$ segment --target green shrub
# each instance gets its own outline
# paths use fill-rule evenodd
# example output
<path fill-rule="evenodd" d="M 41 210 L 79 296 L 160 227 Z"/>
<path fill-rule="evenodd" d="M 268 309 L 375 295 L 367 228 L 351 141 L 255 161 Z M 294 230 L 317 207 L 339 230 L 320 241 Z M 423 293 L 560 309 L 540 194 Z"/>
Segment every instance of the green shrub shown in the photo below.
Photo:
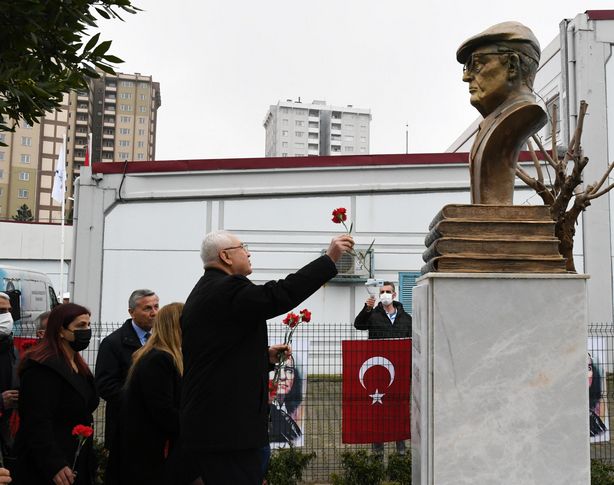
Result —
<path fill-rule="evenodd" d="M 268 482 L 272 485 L 296 485 L 302 478 L 303 472 L 311 460 L 315 459 L 316 453 L 305 453 L 291 446 L 290 448 L 274 451 L 271 457 L 266 477 Z"/>
<path fill-rule="evenodd" d="M 108 450 L 107 450 L 99 440 L 94 439 L 93 446 L 93 450 L 97 463 L 97 467 L 95 479 L 95 485 L 104 485 L 104 474 L 107 466 L 109 454 Z"/>
<path fill-rule="evenodd" d="M 346 451 L 342 453 L 342 466 L 344 471 L 342 476 L 332 473 L 331 478 L 333 485 L 377 485 L 381 483 L 385 477 L 385 470 L 383 460 L 375 455 L 370 454 L 363 450 L 356 451 Z"/>
<path fill-rule="evenodd" d="M 409 453 L 402 455 L 395 453 L 388 456 L 387 475 L 389 479 L 401 485 L 411 485 L 411 475 L 412 471 L 411 454 Z"/>
<path fill-rule="evenodd" d="M 591 485 L 614 485 L 614 466 L 611 465 L 600 460 L 592 459 L 591 462 Z"/>

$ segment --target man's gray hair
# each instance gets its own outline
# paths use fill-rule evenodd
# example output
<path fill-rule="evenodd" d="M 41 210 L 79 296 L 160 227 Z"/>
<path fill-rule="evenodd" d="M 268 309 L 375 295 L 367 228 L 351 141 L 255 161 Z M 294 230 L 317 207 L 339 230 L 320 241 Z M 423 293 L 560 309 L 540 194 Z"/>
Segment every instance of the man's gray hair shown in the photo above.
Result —
<path fill-rule="evenodd" d="M 9 301 L 10 303 L 10 299 L 9 295 L 3 292 L 0 292 L 0 298 L 2 298 Z"/>
<path fill-rule="evenodd" d="M 156 294 L 155 292 L 149 289 L 138 289 L 133 291 L 129 298 L 129 309 L 133 311 L 136 307 L 139 300 L 144 297 L 155 296 Z"/>
<path fill-rule="evenodd" d="M 229 232 L 224 230 L 218 230 L 208 233 L 202 241 L 200 255 L 205 268 L 213 263 L 219 262 L 219 251 L 232 244 L 233 235 Z"/>

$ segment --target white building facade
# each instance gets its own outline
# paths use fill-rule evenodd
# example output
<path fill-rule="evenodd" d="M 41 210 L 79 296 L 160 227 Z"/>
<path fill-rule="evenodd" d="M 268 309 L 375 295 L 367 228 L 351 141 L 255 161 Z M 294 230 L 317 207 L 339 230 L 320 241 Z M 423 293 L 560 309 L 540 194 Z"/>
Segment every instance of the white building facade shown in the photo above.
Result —
<path fill-rule="evenodd" d="M 292 157 L 365 154 L 369 153 L 371 113 L 369 109 L 356 108 L 351 105 L 343 107 L 328 106 L 325 101 L 314 100 L 311 104 L 298 101 L 286 100 L 270 106 L 263 124 L 265 129 L 265 157 Z"/>

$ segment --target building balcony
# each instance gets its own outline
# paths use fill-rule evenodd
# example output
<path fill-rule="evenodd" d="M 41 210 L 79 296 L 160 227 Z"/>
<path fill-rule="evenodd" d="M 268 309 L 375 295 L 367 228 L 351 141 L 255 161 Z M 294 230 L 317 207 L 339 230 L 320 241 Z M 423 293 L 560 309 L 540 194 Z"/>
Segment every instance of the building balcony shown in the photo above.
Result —
<path fill-rule="evenodd" d="M 115 104 L 116 102 L 116 100 L 115 96 L 111 97 L 107 95 L 105 95 L 105 100 L 104 100 L 106 104 Z"/>
<path fill-rule="evenodd" d="M 88 124 L 88 120 L 86 119 L 87 120 L 76 119 L 76 125 L 81 126 L 87 126 Z"/>
<path fill-rule="evenodd" d="M 114 134 L 109 134 L 103 133 L 102 138 L 104 139 L 108 139 L 112 140 L 116 137 L 115 136 Z"/>
<path fill-rule="evenodd" d="M 112 85 L 108 84 L 106 85 L 105 86 L 105 93 L 108 92 L 115 92 L 117 91 L 117 87 L 116 85 Z"/>

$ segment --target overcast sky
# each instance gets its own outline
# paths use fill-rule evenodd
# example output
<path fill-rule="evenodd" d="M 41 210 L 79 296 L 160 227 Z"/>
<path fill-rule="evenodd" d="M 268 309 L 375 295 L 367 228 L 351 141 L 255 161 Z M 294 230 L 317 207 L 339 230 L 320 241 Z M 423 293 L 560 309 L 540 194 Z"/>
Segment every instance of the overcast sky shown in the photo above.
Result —
<path fill-rule="evenodd" d="M 409 153 L 442 152 L 479 115 L 469 104 L 467 86 L 461 81 L 462 69 L 455 59 L 455 52 L 462 41 L 496 23 L 509 20 L 519 21 L 532 28 L 544 49 L 558 34 L 559 23 L 589 9 L 595 10 L 612 8 L 612 3 L 605 0 L 510 1 L 484 0 L 474 1 L 340 0 L 239 0 L 235 1 L 187 0 L 132 0 L 145 11 L 132 15 L 125 15 L 125 22 L 101 20 L 102 38 L 113 40 L 111 52 L 125 60 L 117 69 L 122 72 L 147 74 L 160 83 L 162 100 L 157 127 L 157 160 L 263 157 L 265 136 L 262 123 L 269 106 L 280 100 L 301 98 L 304 103 L 318 98 L 336 106 L 352 105 L 371 109 L 371 154 L 405 153 L 405 125 L 409 127 Z"/>

